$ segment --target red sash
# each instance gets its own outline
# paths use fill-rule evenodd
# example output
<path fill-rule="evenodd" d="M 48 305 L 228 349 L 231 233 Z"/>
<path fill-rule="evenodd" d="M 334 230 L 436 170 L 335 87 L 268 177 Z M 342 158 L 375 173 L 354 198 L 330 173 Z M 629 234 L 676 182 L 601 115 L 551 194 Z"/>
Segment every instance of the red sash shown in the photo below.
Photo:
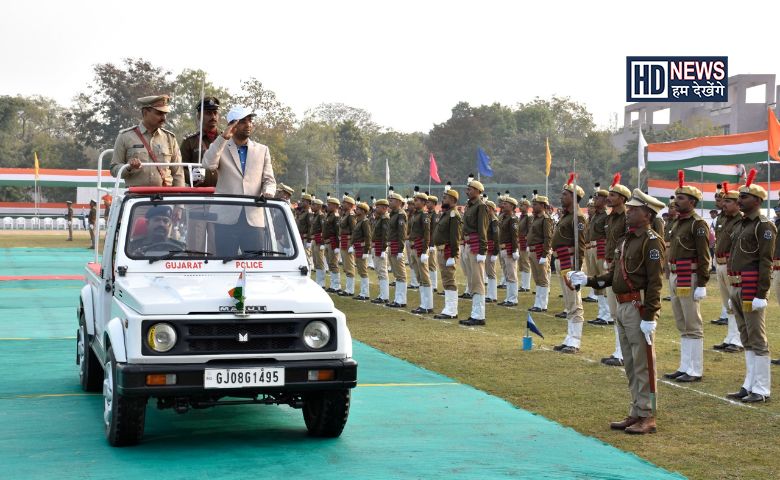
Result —
<path fill-rule="evenodd" d="M 340 239 L 340 248 L 346 250 L 348 247 L 349 239 L 350 235 L 348 234 L 341 234 Z"/>
<path fill-rule="evenodd" d="M 423 240 L 422 236 L 414 239 L 414 248 L 416 252 L 417 256 L 419 256 L 426 252 L 424 252 Z"/>
<path fill-rule="evenodd" d="M 381 241 L 373 241 L 372 243 L 372 247 L 374 251 L 374 255 L 378 257 L 381 256 L 382 250 L 381 245 Z"/>
<path fill-rule="evenodd" d="M 741 295 L 743 303 L 746 302 L 752 302 L 756 295 L 757 291 L 759 272 L 757 271 L 740 271 L 741 279 Z"/>
<path fill-rule="evenodd" d="M 142 142 L 149 155 L 151 159 L 154 163 L 159 163 L 157 159 L 152 150 L 150 145 L 143 135 L 138 127 L 134 127 L 134 131 L 139 138 Z M 166 183 L 166 177 L 162 168 L 156 167 L 161 178 L 162 186 L 171 186 Z"/>
<path fill-rule="evenodd" d="M 604 239 L 597 239 L 596 242 L 596 258 L 599 259 L 605 259 L 606 251 L 606 238 L 602 238 Z"/>
<path fill-rule="evenodd" d="M 400 251 L 400 245 L 399 241 L 392 240 L 389 242 L 390 246 L 390 251 L 391 255 L 396 256 Z"/>
<path fill-rule="evenodd" d="M 676 266 L 675 272 L 677 276 L 677 287 L 689 288 L 690 289 L 692 285 L 692 267 L 693 259 L 678 259 L 673 262 Z"/>
<path fill-rule="evenodd" d="M 531 249 L 534 253 L 537 259 L 539 259 L 543 257 L 543 244 L 539 243 L 540 244 L 535 244 L 530 246 Z"/>
<path fill-rule="evenodd" d="M 450 243 L 448 243 L 444 245 L 443 254 L 445 259 L 448 259 L 453 257 L 452 255 L 452 251 Z"/>
<path fill-rule="evenodd" d="M 472 254 L 476 255 L 479 254 L 480 245 L 480 241 L 478 233 L 474 232 L 468 234 L 466 241 Z"/>
<path fill-rule="evenodd" d="M 524 251 L 527 247 L 527 237 L 524 235 L 519 235 L 518 238 L 519 250 Z"/>
<path fill-rule="evenodd" d="M 488 240 L 487 243 L 487 253 L 488 255 L 492 254 L 495 250 L 494 251 L 495 244 L 493 240 Z"/>
<path fill-rule="evenodd" d="M 322 240 L 322 236 L 321 232 L 319 233 L 315 233 L 314 236 L 314 242 L 319 245 L 323 244 Z"/>
<path fill-rule="evenodd" d="M 504 243 L 504 248 L 507 253 L 507 255 L 512 255 L 514 251 L 512 242 L 508 242 Z"/>
<path fill-rule="evenodd" d="M 555 248 L 555 252 L 560 264 L 560 268 L 562 271 L 571 270 L 572 268 L 572 258 L 573 248 L 568 246 Z"/>
<path fill-rule="evenodd" d="M 361 258 L 364 252 L 363 243 L 364 242 L 355 242 L 353 243 L 354 253 L 356 257 L 357 258 Z"/>
<path fill-rule="evenodd" d="M 339 248 L 338 239 L 335 235 L 329 238 L 329 241 L 331 248 L 335 250 L 335 249 Z"/>

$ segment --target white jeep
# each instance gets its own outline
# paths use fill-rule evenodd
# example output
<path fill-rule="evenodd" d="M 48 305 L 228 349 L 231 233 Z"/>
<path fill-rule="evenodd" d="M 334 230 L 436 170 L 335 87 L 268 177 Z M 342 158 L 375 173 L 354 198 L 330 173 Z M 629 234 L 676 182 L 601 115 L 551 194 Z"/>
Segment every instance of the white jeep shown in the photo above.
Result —
<path fill-rule="evenodd" d="M 77 361 L 81 385 L 85 391 L 103 391 L 105 434 L 111 446 L 134 445 L 142 439 L 147 399 L 156 397 L 158 409 L 171 408 L 182 414 L 189 409 L 238 404 L 285 404 L 302 409 L 306 427 L 312 436 L 339 437 L 348 418 L 351 389 L 356 386 L 357 364 L 352 357 L 352 340 L 344 317 L 321 287 L 309 278 L 307 259 L 289 206 L 282 202 L 255 197 L 213 194 L 213 189 L 181 187 L 131 187 L 122 194 L 115 187 L 102 256 L 86 266 L 86 284 L 81 290 L 78 312 Z"/>

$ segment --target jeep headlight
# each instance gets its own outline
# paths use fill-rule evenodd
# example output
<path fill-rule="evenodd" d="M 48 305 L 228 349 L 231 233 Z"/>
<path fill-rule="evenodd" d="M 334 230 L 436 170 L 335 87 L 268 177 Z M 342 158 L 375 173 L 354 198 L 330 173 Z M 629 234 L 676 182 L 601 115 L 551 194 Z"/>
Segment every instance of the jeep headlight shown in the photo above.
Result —
<path fill-rule="evenodd" d="M 328 344 L 331 335 L 330 330 L 327 324 L 321 321 L 312 321 L 305 326 L 303 333 L 303 339 L 305 344 L 310 348 L 315 349 L 319 349 Z"/>
<path fill-rule="evenodd" d="M 166 352 L 172 349 L 176 343 L 177 337 L 175 329 L 169 323 L 156 323 L 148 330 L 147 337 L 147 343 L 150 348 L 158 352 Z"/>

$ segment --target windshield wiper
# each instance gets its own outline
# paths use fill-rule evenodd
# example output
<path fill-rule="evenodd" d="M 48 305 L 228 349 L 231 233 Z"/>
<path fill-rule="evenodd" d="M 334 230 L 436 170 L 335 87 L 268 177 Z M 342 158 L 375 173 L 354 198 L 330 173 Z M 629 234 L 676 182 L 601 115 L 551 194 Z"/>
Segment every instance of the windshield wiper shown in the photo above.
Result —
<path fill-rule="evenodd" d="M 227 263 L 234 260 L 252 258 L 260 256 L 273 255 L 288 255 L 284 252 L 275 251 L 271 250 L 247 250 L 236 256 L 223 259 L 223 264 Z"/>
<path fill-rule="evenodd" d="M 208 252 L 198 251 L 196 250 L 181 249 L 177 250 L 171 250 L 166 254 L 160 256 L 148 258 L 150 264 L 160 260 L 165 260 L 173 258 L 179 254 L 202 255 L 207 256 L 212 254 Z M 205 260 L 208 261 L 208 259 Z"/>

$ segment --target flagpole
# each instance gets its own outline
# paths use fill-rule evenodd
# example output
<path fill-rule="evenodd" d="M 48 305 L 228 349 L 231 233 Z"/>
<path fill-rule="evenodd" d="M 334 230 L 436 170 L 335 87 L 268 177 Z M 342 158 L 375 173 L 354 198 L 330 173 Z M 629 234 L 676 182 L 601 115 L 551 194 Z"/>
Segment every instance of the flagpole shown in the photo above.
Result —
<path fill-rule="evenodd" d="M 431 194 L 431 181 L 432 183 L 431 171 L 432 165 L 431 158 L 429 155 L 429 186 L 428 191 L 430 196 Z"/>
<path fill-rule="evenodd" d="M 769 154 L 769 149 L 767 152 L 767 179 L 768 183 L 767 210 L 767 218 L 772 218 L 770 213 L 771 209 L 771 196 L 772 198 L 771 191 L 772 193 L 771 186 L 771 158 Z"/>

